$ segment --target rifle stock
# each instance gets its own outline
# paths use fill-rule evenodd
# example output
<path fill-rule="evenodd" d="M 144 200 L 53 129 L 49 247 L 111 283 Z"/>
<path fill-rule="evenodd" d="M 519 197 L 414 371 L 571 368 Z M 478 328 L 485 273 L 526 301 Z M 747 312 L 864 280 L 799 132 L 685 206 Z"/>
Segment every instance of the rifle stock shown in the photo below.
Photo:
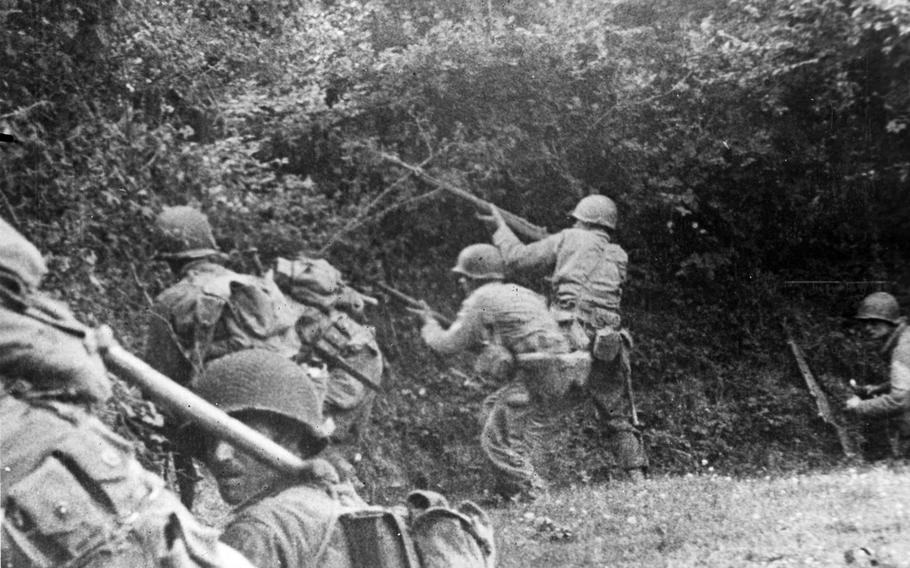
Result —
<path fill-rule="evenodd" d="M 394 288 L 383 282 L 376 282 L 375 284 L 393 298 L 413 308 L 422 308 L 422 303 L 421 301 L 402 292 Z M 446 316 L 432 309 L 431 315 L 444 326 L 449 327 L 452 325 L 453 321 Z"/>
<path fill-rule="evenodd" d="M 433 177 L 420 167 L 403 161 L 394 155 L 381 152 L 378 154 L 384 159 L 406 169 L 426 181 L 455 196 L 472 204 L 481 212 L 488 215 L 491 211 L 491 203 L 448 183 Z M 500 209 L 503 218 L 508 226 L 517 234 L 532 241 L 540 240 L 548 236 L 546 229 L 531 223 L 525 219 L 513 213 Z"/>

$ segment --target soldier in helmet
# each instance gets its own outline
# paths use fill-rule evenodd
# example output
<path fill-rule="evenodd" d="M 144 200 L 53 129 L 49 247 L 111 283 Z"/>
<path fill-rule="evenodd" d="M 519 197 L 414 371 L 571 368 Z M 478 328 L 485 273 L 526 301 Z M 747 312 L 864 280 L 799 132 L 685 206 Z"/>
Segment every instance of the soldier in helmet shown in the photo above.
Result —
<path fill-rule="evenodd" d="M 532 369 L 519 364 L 517 359 L 537 356 L 552 357 L 570 352 L 570 346 L 546 306 L 542 297 L 526 288 L 503 281 L 505 266 L 497 248 L 488 244 L 474 244 L 462 250 L 453 269 L 466 296 L 455 322 L 445 331 L 427 309 L 416 312 L 423 318 L 422 337 L 429 347 L 440 353 L 451 354 L 472 348 L 483 348 L 474 369 L 488 379 L 504 384 L 484 401 L 484 422 L 481 435 L 481 446 L 497 473 L 497 481 L 493 491 L 503 497 L 512 500 L 533 499 L 546 484 L 536 471 L 534 464 L 539 445 L 559 402 L 547 396 L 542 388 L 547 381 L 572 380 L 560 375 L 537 376 Z"/>
<path fill-rule="evenodd" d="M 134 456 L 130 443 L 116 435 L 95 416 L 94 410 L 111 396 L 111 386 L 97 345 L 113 341 L 108 330 L 86 331 L 64 306 L 45 297 L 38 288 L 47 267 L 36 248 L 0 218 L 0 376 L 3 386 L 0 401 L 2 455 L 2 565 L 24 567 L 69 566 L 99 567 L 179 567 L 250 566 L 237 552 L 217 542 L 217 532 L 201 527 L 173 494 L 166 490 L 164 481 L 142 468 Z"/>
<path fill-rule="evenodd" d="M 222 440 L 210 439 L 203 446 L 203 459 L 215 477 L 222 500 L 235 507 L 221 537 L 222 541 L 240 551 L 256 565 L 266 567 L 330 566 L 334 568 L 353 566 L 343 532 L 331 530 L 339 515 L 346 508 L 361 508 L 366 505 L 349 483 L 340 482 L 338 473 L 330 463 L 320 458 L 328 444 L 333 425 L 322 413 L 320 398 L 309 377 L 303 369 L 272 351 L 253 349 L 228 355 L 211 363 L 196 386 L 198 394 L 306 461 L 310 467 L 298 477 L 274 470 Z"/>
<path fill-rule="evenodd" d="M 501 252 L 509 270 L 519 273 L 542 273 L 548 275 L 552 289 L 550 307 L 574 348 L 591 350 L 594 359 L 588 388 L 598 416 L 619 465 L 634 480 L 640 479 L 648 463 L 639 431 L 630 421 L 627 394 L 631 371 L 629 357 L 631 337 L 621 326 L 620 306 L 623 287 L 627 274 L 627 253 L 612 240 L 617 223 L 617 210 L 613 201 L 604 195 L 590 195 L 580 200 L 571 215 L 575 220 L 574 226 L 536 242 L 524 245 L 506 224 L 498 210 L 493 206 L 491 216 L 481 218 L 495 229 L 492 239 Z"/>
<path fill-rule="evenodd" d="M 297 311 L 270 279 L 237 273 L 223 266 L 226 256 L 219 251 L 206 215 L 191 206 L 164 207 L 156 221 L 158 249 L 156 259 L 166 261 L 180 280 L 157 296 L 148 321 L 145 358 L 152 367 L 182 385 L 192 388 L 210 361 L 239 350 L 253 348 L 271 349 L 288 358 L 295 356 L 301 347 L 294 328 Z M 173 436 L 168 437 L 175 442 L 174 465 L 182 499 L 186 506 L 192 506 L 198 474 L 186 448 L 180 448 L 181 441 Z M 170 429 L 176 425 L 168 420 Z"/>
<path fill-rule="evenodd" d="M 846 401 L 847 410 L 859 416 L 889 419 L 893 426 L 892 445 L 896 457 L 910 458 L 910 330 L 905 319 L 900 314 L 900 308 L 894 296 L 884 292 L 876 292 L 863 299 L 854 317 L 861 323 L 868 338 L 883 342 L 881 353 L 890 359 L 890 376 L 888 381 L 875 385 L 864 385 L 857 388 L 858 393 Z"/>

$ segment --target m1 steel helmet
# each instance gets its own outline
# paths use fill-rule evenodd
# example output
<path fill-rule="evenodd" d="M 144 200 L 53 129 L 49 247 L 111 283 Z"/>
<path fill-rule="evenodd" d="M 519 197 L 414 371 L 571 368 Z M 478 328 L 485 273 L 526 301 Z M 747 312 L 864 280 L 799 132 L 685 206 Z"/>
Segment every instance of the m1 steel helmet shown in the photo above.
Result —
<path fill-rule="evenodd" d="M 0 217 L 0 260 L 0 272 L 6 272 L 14 279 L 19 282 L 18 287 L 25 287 L 15 292 L 24 293 L 36 290 L 39 286 L 42 279 L 47 272 L 47 267 L 41 254 L 35 246 L 4 220 Z"/>
<path fill-rule="evenodd" d="M 504 279 L 505 265 L 501 253 L 496 246 L 488 244 L 474 244 L 463 249 L 459 254 L 456 264 L 451 271 L 475 279 Z"/>
<path fill-rule="evenodd" d="M 320 397 L 310 377 L 305 370 L 290 360 L 273 351 L 258 349 L 247 349 L 224 356 L 210 363 L 194 389 L 203 398 L 229 414 L 253 411 L 278 415 L 296 422 L 302 430 L 317 439 L 327 440 L 334 428 L 333 420 L 324 418 Z"/>
<path fill-rule="evenodd" d="M 898 324 L 900 319 L 900 307 L 895 297 L 889 293 L 883 292 L 875 292 L 865 297 L 860 303 L 854 318 L 861 320 L 879 320 L 894 324 Z"/>
<path fill-rule="evenodd" d="M 156 219 L 156 225 L 159 232 L 158 246 L 159 250 L 156 257 L 160 259 L 196 259 L 214 255 L 219 253 L 207 216 L 198 210 L 188 206 L 165 207 Z"/>
<path fill-rule="evenodd" d="M 589 195 L 579 201 L 571 215 L 576 219 L 587 223 L 605 226 L 611 229 L 616 229 L 618 215 L 616 206 L 612 199 L 603 195 Z"/>

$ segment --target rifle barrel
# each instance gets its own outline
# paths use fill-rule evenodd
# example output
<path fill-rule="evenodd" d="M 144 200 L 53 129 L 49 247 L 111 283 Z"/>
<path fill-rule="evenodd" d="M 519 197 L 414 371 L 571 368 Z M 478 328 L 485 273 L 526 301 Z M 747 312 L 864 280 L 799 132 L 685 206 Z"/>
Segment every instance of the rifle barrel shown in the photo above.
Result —
<path fill-rule="evenodd" d="M 435 178 L 419 167 L 405 162 L 393 155 L 381 152 L 381 157 L 406 169 L 421 178 L 447 192 L 471 203 L 484 214 L 491 214 L 491 203 L 451 184 Z M 520 235 L 532 241 L 541 240 L 548 236 L 546 229 L 531 223 L 525 219 L 511 212 L 500 209 L 500 212 L 508 226 Z"/>
<path fill-rule="evenodd" d="M 383 282 L 377 282 L 374 284 L 394 298 L 414 308 L 419 308 L 423 305 L 421 301 L 402 292 L 394 288 Z M 452 325 L 452 320 L 446 316 L 432 309 L 430 314 L 442 324 L 448 327 Z"/>
<path fill-rule="evenodd" d="M 102 353 L 105 361 L 120 377 L 137 386 L 147 395 L 183 418 L 194 422 L 209 433 L 232 444 L 262 462 L 284 473 L 298 475 L 309 467 L 306 462 L 269 438 L 236 419 L 197 395 L 159 372 L 115 343 L 103 348 Z"/>

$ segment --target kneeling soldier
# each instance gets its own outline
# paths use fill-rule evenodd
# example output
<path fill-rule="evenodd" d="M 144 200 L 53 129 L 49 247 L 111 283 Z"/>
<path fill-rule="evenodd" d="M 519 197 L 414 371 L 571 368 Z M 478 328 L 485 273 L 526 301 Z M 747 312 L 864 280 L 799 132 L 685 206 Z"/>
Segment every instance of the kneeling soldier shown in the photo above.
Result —
<path fill-rule="evenodd" d="M 894 455 L 898 458 L 910 458 L 910 330 L 905 319 L 900 316 L 900 309 L 897 301 L 890 293 L 878 292 L 865 297 L 860 304 L 855 318 L 863 323 L 866 333 L 870 338 L 883 341 L 882 354 L 890 358 L 890 380 L 877 385 L 864 385 L 857 390 L 869 400 L 863 400 L 858 396 L 854 396 L 847 400 L 846 409 L 863 417 L 888 419 L 892 428 L 891 442 Z"/>

